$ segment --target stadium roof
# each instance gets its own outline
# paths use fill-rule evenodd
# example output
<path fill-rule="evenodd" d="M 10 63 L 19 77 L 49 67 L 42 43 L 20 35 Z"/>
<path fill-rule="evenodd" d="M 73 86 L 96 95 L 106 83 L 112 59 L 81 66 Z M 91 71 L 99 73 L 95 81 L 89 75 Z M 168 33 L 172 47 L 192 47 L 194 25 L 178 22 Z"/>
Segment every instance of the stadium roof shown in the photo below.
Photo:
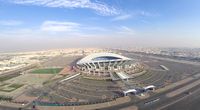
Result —
<path fill-rule="evenodd" d="M 77 64 L 87 63 L 92 62 L 96 62 L 111 61 L 126 60 L 131 60 L 131 59 L 117 54 L 111 53 L 95 53 L 90 55 L 89 55 L 78 61 Z"/>

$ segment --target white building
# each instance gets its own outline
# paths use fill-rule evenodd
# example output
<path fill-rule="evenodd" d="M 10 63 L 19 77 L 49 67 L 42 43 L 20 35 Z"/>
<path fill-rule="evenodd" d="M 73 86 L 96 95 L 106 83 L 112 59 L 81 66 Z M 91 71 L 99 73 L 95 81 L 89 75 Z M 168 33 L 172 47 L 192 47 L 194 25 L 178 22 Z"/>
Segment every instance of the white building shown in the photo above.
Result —
<path fill-rule="evenodd" d="M 134 62 L 133 59 L 127 57 L 112 53 L 96 53 L 87 56 L 77 62 L 77 66 L 82 72 L 87 74 L 87 75 L 104 76 L 110 76 L 110 73 L 123 71 L 124 70 L 127 68 L 127 69 L 133 66 L 134 65 L 133 62 Z"/>

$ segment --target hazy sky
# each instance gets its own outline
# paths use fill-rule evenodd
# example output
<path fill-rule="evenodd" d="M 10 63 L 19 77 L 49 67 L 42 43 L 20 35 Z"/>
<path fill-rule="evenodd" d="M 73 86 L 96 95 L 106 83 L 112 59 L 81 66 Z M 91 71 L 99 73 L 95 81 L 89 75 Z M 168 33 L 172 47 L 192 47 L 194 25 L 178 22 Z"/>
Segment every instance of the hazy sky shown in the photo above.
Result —
<path fill-rule="evenodd" d="M 55 48 L 82 47 L 113 47 L 117 48 L 122 47 L 135 47 L 133 46 L 142 47 L 200 47 L 200 0 L 0 0 L 0 52 L 7 51 L 44 49 Z"/>

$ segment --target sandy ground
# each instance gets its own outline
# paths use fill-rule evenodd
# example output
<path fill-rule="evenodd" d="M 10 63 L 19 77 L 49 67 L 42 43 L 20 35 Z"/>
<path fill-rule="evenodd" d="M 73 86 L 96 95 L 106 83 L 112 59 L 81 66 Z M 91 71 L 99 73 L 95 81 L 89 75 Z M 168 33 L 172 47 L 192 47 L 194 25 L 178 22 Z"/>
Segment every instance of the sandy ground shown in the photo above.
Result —
<path fill-rule="evenodd" d="M 17 83 L 15 84 L 23 84 L 25 85 L 11 92 L 0 92 L 0 95 L 6 95 L 15 97 L 18 96 L 27 90 L 28 90 L 29 86 L 29 85 L 36 87 L 41 87 L 43 86 L 42 83 L 47 80 L 51 77 L 52 77 L 52 74 L 41 74 L 43 75 L 39 74 L 23 74 L 25 75 L 21 75 L 15 78 L 13 78 L 9 80 L 5 81 L 5 83 L 13 84 Z"/>
<path fill-rule="evenodd" d="M 66 67 L 60 72 L 58 73 L 61 75 L 65 75 L 70 74 L 68 73 L 72 70 L 70 68 L 72 67 L 68 66 Z"/>
<path fill-rule="evenodd" d="M 66 57 L 62 56 L 58 56 L 56 57 L 55 57 L 51 59 L 50 59 L 46 62 L 42 64 L 42 66 L 47 67 L 64 67 L 68 66 L 72 63 L 77 59 L 81 57 L 79 56 L 70 56 Z"/>
<path fill-rule="evenodd" d="M 22 94 L 22 95 L 16 98 L 15 100 L 18 101 L 22 101 L 26 100 L 30 102 L 31 102 L 36 99 L 38 98 L 36 97 L 28 96 L 24 94 Z"/>
<path fill-rule="evenodd" d="M 13 78 L 9 80 L 6 81 L 6 83 L 17 83 L 22 84 L 33 85 L 38 84 L 36 85 L 41 85 L 41 84 L 52 76 L 52 74 L 26 74 L 19 76 L 15 78 Z"/>

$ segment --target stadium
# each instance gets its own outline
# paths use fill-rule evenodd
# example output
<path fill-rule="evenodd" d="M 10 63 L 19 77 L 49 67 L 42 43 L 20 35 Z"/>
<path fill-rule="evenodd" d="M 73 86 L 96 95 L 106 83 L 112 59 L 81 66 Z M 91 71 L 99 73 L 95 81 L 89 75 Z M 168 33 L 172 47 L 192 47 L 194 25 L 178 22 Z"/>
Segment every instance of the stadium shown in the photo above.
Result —
<path fill-rule="evenodd" d="M 141 71 L 142 69 L 142 65 L 132 59 L 118 54 L 110 53 L 97 53 L 86 56 L 77 62 L 77 66 L 81 72 L 82 73 L 87 76 L 93 77 L 104 78 L 109 78 L 113 80 L 122 79 L 126 79 L 131 78 L 130 74 L 135 74 Z"/>

